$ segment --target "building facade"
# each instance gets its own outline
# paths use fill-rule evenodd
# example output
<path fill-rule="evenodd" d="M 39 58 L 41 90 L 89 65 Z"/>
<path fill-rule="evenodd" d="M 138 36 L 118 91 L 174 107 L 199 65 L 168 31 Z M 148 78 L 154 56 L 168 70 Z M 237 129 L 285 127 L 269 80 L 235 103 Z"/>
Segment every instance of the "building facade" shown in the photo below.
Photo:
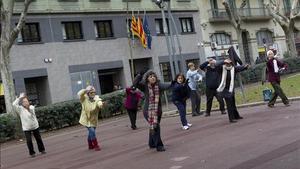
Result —
<path fill-rule="evenodd" d="M 11 64 L 17 93 L 26 92 L 33 104 L 40 105 L 44 105 L 74 99 L 78 90 L 90 84 L 95 86 L 99 93 L 104 94 L 113 91 L 113 86 L 118 85 L 124 88 L 132 83 L 130 64 L 133 59 L 134 71 L 135 74 L 145 68 L 153 69 L 160 74 L 162 79 L 166 81 L 170 81 L 170 67 L 167 47 L 162 27 L 162 22 L 160 10 L 153 1 L 149 0 L 34 0 L 30 6 L 28 15 L 25 26 L 19 35 L 12 49 L 11 56 Z M 174 0 L 172 3 L 172 11 L 179 34 L 179 38 L 182 45 L 182 56 L 176 56 L 183 72 L 187 62 L 192 61 L 198 62 L 200 56 L 204 56 L 203 51 L 198 45 L 202 40 L 200 21 L 201 21 L 197 5 L 197 0 Z M 138 39 L 134 40 L 131 59 L 129 43 L 128 34 L 127 19 L 131 18 L 132 11 L 135 11 L 135 17 L 143 16 L 145 10 L 148 18 L 148 22 L 152 37 L 152 50 L 142 48 Z M 21 11 L 23 2 L 19 0 L 16 3 L 15 12 Z M 18 15 L 13 19 L 13 24 L 17 23 Z"/>
<path fill-rule="evenodd" d="M 266 0 L 248 0 L 246 5 L 242 10 L 238 10 L 243 22 L 242 22 L 241 26 L 243 30 L 242 36 L 243 38 L 243 44 L 245 56 L 245 62 L 254 64 L 257 58 L 261 58 L 265 56 L 267 48 L 276 48 L 280 56 L 282 58 L 287 49 L 285 36 L 283 31 L 279 24 L 274 21 L 265 6 L 268 1 Z M 227 14 L 221 0 L 200 0 L 202 1 L 197 1 L 199 6 L 202 6 L 199 13 L 201 17 L 200 23 L 203 34 L 203 42 L 205 49 L 206 57 L 210 57 L 214 56 L 223 57 L 227 55 L 227 51 L 230 46 L 234 46 L 238 54 L 237 36 L 233 27 L 229 22 Z M 292 0 L 284 0 L 281 2 L 282 6 L 281 13 L 288 15 L 291 8 Z M 243 1 L 241 0 L 230 0 L 230 5 L 238 9 Z M 296 46 L 299 46 L 299 36 L 297 32 L 295 32 L 296 36 Z M 299 27 L 299 22 L 297 17 L 296 22 L 296 26 Z M 212 45 L 216 47 L 216 51 L 211 49 Z"/>

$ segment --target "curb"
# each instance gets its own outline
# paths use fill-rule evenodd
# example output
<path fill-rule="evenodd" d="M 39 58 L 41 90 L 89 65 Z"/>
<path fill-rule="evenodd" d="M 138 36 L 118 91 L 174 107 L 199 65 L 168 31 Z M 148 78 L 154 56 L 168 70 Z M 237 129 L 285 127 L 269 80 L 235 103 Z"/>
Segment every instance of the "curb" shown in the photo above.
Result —
<path fill-rule="evenodd" d="M 242 108 L 253 107 L 257 106 L 266 105 L 267 102 L 261 101 L 260 102 L 256 102 L 250 103 L 245 104 L 237 105 L 237 108 Z M 169 111 L 163 112 L 163 116 L 162 117 L 164 118 L 178 116 L 179 114 L 177 109 L 173 110 L 171 110 Z M 290 97 L 292 98 L 287 98 L 291 101 L 296 101 L 300 100 L 300 97 Z M 210 111 L 214 112 L 215 111 L 219 111 L 219 109 L 218 108 L 214 108 Z M 281 103 L 282 101 L 278 99 L 277 98 L 277 103 Z M 191 113 L 192 112 L 187 112 L 187 115 L 190 115 Z M 201 112 L 205 112 L 205 110 L 201 110 Z"/>

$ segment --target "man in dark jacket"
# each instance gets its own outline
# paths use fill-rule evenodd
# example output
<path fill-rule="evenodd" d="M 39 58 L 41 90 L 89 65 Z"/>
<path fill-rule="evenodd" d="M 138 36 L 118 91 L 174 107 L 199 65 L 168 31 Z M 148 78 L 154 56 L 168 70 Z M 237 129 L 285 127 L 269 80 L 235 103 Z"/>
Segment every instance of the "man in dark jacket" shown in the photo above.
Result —
<path fill-rule="evenodd" d="M 271 50 L 270 49 L 267 53 L 268 58 L 267 67 L 268 76 L 268 80 L 271 84 L 274 89 L 273 95 L 272 96 L 268 104 L 269 107 L 274 107 L 274 105 L 278 96 L 281 98 L 283 103 L 287 106 L 289 106 L 289 101 L 285 94 L 280 86 L 280 76 L 279 72 L 287 68 L 287 64 L 285 64 L 274 58 L 274 52 Z"/>
<path fill-rule="evenodd" d="M 206 62 L 204 62 L 201 66 L 200 64 L 200 69 L 206 72 L 206 93 L 207 101 L 206 108 L 206 112 L 205 117 L 210 116 L 210 114 L 212 106 L 213 98 L 216 97 L 219 103 L 219 107 L 221 112 L 221 114 L 226 114 L 225 110 L 224 101 L 222 97 L 218 95 L 217 91 L 216 90 L 218 87 L 220 83 L 220 75 L 222 71 L 221 67 L 216 67 L 216 60 L 215 60 L 211 58 Z"/>

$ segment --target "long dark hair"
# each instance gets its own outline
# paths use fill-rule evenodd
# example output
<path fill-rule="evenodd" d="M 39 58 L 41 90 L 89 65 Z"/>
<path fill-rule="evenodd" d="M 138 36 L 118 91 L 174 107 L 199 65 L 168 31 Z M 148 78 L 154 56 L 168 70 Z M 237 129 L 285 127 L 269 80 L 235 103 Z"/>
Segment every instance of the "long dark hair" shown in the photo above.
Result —
<path fill-rule="evenodd" d="M 183 73 L 180 73 L 176 75 L 174 81 L 176 81 L 176 83 L 179 76 L 183 77 L 183 82 L 181 83 L 185 83 L 186 81 L 186 79 Z"/>

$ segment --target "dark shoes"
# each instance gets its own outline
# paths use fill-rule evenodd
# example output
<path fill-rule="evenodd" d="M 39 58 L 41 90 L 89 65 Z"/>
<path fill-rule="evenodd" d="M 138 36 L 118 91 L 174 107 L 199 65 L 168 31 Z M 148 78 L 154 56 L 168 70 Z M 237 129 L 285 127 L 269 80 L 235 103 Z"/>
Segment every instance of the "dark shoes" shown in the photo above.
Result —
<path fill-rule="evenodd" d="M 193 117 L 198 116 L 201 114 L 193 113 L 192 115 Z"/>
<path fill-rule="evenodd" d="M 136 130 L 138 128 L 135 126 L 131 126 L 132 130 Z"/>
<path fill-rule="evenodd" d="M 34 154 L 32 154 L 28 157 L 33 158 L 37 156 Z"/>
<path fill-rule="evenodd" d="M 47 154 L 46 151 L 43 151 L 39 153 L 43 154 L 41 155 Z"/>
<path fill-rule="evenodd" d="M 205 117 L 209 117 L 210 115 L 210 113 L 206 113 L 205 116 Z"/>
<path fill-rule="evenodd" d="M 230 123 L 236 123 L 238 121 L 236 120 L 229 120 Z"/>
<path fill-rule="evenodd" d="M 274 104 L 268 104 L 269 109 L 270 108 L 274 108 Z"/>
<path fill-rule="evenodd" d="M 166 151 L 164 147 L 162 146 L 158 147 L 157 146 L 157 151 L 160 152 Z"/>
<path fill-rule="evenodd" d="M 240 116 L 235 119 L 238 120 L 239 120 L 244 118 Z"/>
<path fill-rule="evenodd" d="M 221 111 L 222 116 L 223 115 L 226 114 L 226 111 Z"/>

